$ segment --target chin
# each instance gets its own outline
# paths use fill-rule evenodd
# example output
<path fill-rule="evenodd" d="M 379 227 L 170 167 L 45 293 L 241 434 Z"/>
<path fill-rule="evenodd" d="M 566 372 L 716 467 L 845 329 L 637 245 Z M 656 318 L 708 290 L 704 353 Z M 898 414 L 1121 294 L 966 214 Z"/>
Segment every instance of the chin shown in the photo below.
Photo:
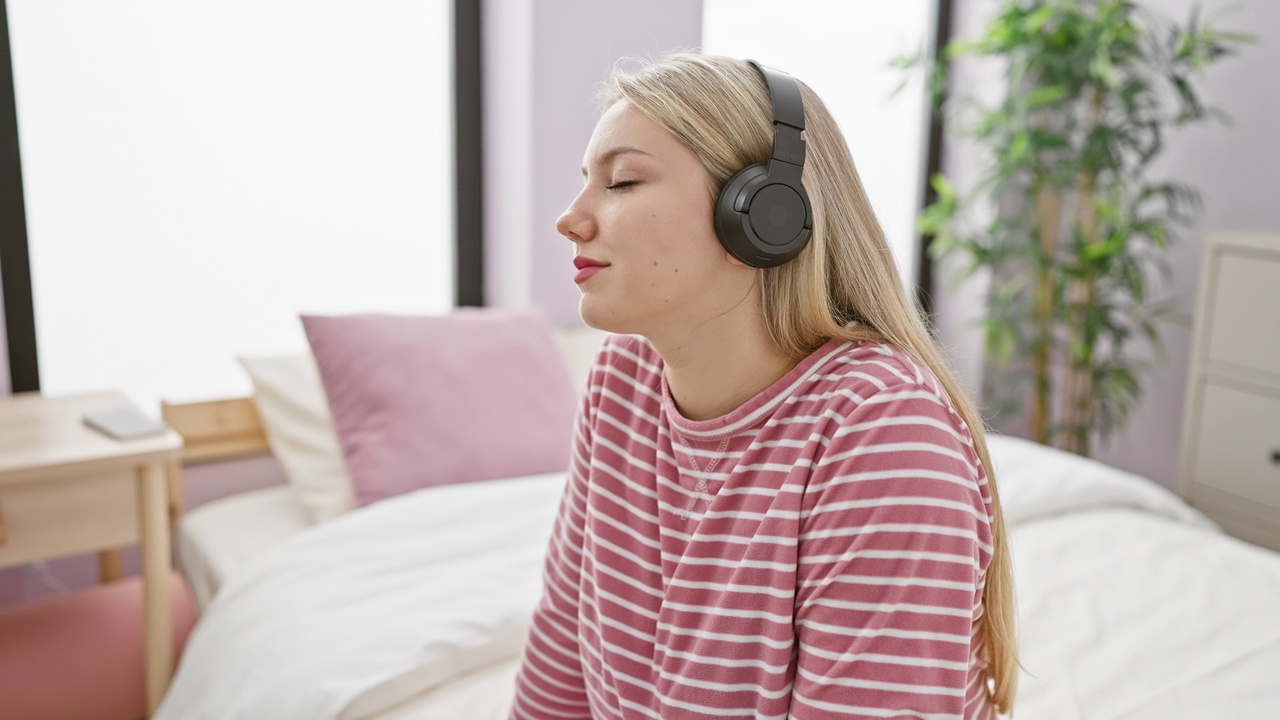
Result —
<path fill-rule="evenodd" d="M 598 298 L 593 298 L 584 294 L 580 301 L 580 317 L 587 326 L 600 331 L 617 334 L 640 334 L 637 328 L 638 324 L 632 314 L 609 306 Z"/>

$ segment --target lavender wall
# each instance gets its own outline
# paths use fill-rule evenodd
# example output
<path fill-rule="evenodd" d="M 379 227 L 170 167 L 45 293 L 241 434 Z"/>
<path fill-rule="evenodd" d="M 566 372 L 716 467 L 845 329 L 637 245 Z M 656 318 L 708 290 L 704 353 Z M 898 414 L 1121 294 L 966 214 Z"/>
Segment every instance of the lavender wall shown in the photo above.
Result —
<path fill-rule="evenodd" d="M 1169 254 L 1171 275 L 1163 290 L 1183 320 L 1163 326 L 1166 354 L 1146 378 L 1144 399 L 1132 414 L 1129 427 L 1096 455 L 1104 462 L 1150 477 L 1168 487 L 1176 487 L 1190 351 L 1191 320 L 1198 288 L 1203 244 L 1207 233 L 1236 230 L 1280 232 L 1280 205 L 1273 197 L 1280 184 L 1280 144 L 1275 131 L 1280 125 L 1280 84 L 1275 81 L 1275 68 L 1280 66 L 1280 4 L 1259 0 L 1243 3 L 1232 0 L 1146 0 L 1143 7 L 1184 22 L 1193 4 L 1202 6 L 1202 17 L 1217 18 L 1221 28 L 1260 34 L 1258 42 L 1209 70 L 1201 83 L 1206 101 L 1233 116 L 1232 127 L 1213 125 L 1174 133 L 1168 138 L 1166 154 L 1154 169 L 1156 174 L 1197 186 L 1203 194 L 1204 212 Z M 953 361 L 971 388 L 979 385 L 981 340 L 967 322 L 982 314 L 983 280 L 958 288 L 940 288 L 937 296 L 942 337 L 949 346 Z M 998 5 L 994 0 L 960 0 L 957 4 L 957 36 L 972 37 Z M 972 179 L 976 155 L 970 145 L 952 143 L 946 152 L 944 170 Z M 961 83 L 989 97 L 999 93 L 1000 73 L 968 67 L 961 70 Z M 1259 308 L 1259 322 L 1280 322 L 1280 308 Z"/>
<path fill-rule="evenodd" d="M 652 56 L 667 49 L 696 47 L 701 41 L 702 0 L 656 0 L 644 3 L 584 2 L 577 0 L 488 0 L 484 3 L 485 153 L 486 290 L 490 304 L 505 306 L 535 305 L 547 311 L 555 324 L 566 327 L 579 326 L 577 289 L 572 282 L 572 245 L 554 231 L 555 220 L 581 188 L 580 162 L 597 118 L 592 99 L 617 59 L 628 56 Z"/>

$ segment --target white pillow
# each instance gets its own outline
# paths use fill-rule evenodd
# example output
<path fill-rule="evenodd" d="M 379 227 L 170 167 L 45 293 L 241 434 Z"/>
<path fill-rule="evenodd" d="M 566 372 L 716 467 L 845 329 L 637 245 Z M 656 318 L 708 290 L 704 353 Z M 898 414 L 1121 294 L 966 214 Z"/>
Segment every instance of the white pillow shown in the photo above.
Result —
<path fill-rule="evenodd" d="M 254 388 L 254 401 L 262 420 L 269 445 L 312 522 L 320 522 L 344 513 L 355 506 L 352 485 L 335 431 L 325 393 L 314 359 L 310 353 L 296 355 L 264 357 L 240 357 L 239 361 L 251 378 Z"/>
<path fill-rule="evenodd" d="M 567 363 L 575 387 L 580 397 L 585 388 L 588 375 L 602 344 L 608 333 L 589 327 L 582 327 L 573 329 L 556 329 L 555 334 L 556 342 Z"/>

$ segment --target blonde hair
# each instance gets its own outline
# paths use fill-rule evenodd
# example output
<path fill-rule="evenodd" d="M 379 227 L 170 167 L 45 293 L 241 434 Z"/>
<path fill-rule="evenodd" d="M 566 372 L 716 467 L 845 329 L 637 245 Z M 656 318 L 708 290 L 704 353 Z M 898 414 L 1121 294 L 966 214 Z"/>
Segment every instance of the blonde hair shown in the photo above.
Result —
<path fill-rule="evenodd" d="M 993 513 L 993 551 L 983 591 L 984 613 L 981 621 L 980 653 L 987 666 L 989 695 L 998 712 L 1009 713 L 1016 690 L 1018 668 L 1012 569 L 1002 511 L 986 445 L 983 420 L 947 366 L 907 293 L 879 224 L 870 205 L 847 146 L 832 116 L 817 95 L 801 82 L 807 151 L 802 180 L 812 202 L 813 226 L 809 244 L 793 261 L 776 268 L 760 270 L 761 305 L 767 332 L 778 348 L 794 357 L 804 357 L 832 338 L 887 343 L 905 352 L 935 375 L 968 427 L 988 479 Z M 767 88 L 757 71 L 742 60 L 674 51 L 631 72 L 614 70 L 597 100 L 602 111 L 623 99 L 674 135 L 700 157 L 709 174 L 712 199 L 733 173 L 749 164 L 768 161 L 772 150 L 772 112 Z"/>

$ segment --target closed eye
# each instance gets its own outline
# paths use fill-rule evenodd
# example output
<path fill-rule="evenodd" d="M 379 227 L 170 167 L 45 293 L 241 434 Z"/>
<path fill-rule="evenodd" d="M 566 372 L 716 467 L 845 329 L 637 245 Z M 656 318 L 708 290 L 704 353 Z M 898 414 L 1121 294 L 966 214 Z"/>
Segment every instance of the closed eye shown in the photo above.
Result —
<path fill-rule="evenodd" d="M 620 181 L 606 187 L 607 190 L 617 190 L 626 188 L 637 184 L 637 181 Z"/>

